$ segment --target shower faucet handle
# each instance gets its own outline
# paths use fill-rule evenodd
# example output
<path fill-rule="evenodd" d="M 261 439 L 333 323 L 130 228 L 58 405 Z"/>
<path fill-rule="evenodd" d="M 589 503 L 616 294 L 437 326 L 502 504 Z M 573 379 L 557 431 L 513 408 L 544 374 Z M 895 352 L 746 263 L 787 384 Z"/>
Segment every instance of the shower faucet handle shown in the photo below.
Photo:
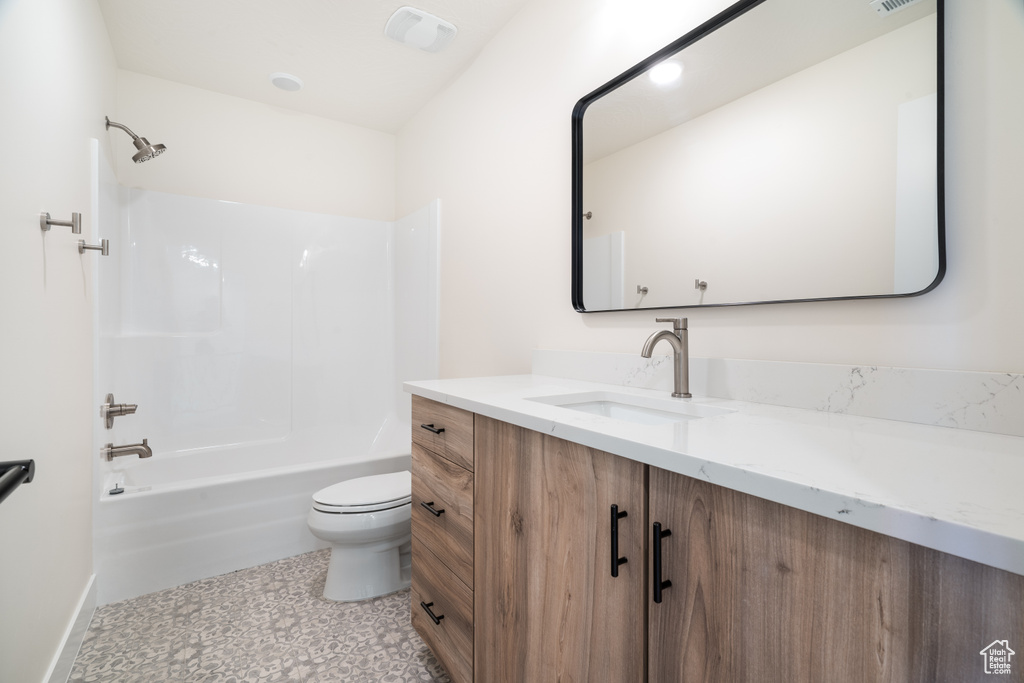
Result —
<path fill-rule="evenodd" d="M 114 395 L 111 393 L 106 395 L 106 402 L 100 408 L 100 416 L 105 419 L 105 424 L 107 430 L 113 427 L 114 418 L 133 414 L 137 411 L 138 404 L 114 403 Z"/>

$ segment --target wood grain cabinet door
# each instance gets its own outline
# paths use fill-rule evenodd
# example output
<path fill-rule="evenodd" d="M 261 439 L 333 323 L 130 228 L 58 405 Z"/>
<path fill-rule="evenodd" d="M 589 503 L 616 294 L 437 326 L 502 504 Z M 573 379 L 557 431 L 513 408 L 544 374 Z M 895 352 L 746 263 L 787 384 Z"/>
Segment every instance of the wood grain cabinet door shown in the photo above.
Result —
<path fill-rule="evenodd" d="M 477 415 L 475 476 L 475 680 L 489 683 L 559 681 L 626 683 L 645 681 L 645 465 Z M 618 518 L 618 552 L 627 562 L 617 563 L 618 577 L 612 577 L 611 505 L 627 515 Z"/>
<path fill-rule="evenodd" d="M 981 650 L 997 639 L 1024 644 L 1024 577 L 684 476 L 651 467 L 650 472 L 649 516 L 670 534 L 661 538 L 662 581 L 672 582 L 662 590 L 661 602 L 649 604 L 649 680 L 653 683 L 732 683 L 782 681 L 788 683 L 955 682 L 995 680 L 985 673 Z"/>

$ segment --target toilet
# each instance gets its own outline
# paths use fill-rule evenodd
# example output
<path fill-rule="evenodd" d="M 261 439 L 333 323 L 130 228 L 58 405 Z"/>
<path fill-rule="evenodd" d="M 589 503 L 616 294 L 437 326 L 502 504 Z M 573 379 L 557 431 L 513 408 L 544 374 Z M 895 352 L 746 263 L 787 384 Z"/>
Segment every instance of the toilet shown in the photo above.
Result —
<path fill-rule="evenodd" d="M 307 521 L 311 534 L 331 544 L 331 555 L 324 591 L 324 598 L 335 601 L 357 601 L 397 591 L 409 586 L 411 575 L 411 472 L 403 471 L 348 480 L 317 491 Z"/>

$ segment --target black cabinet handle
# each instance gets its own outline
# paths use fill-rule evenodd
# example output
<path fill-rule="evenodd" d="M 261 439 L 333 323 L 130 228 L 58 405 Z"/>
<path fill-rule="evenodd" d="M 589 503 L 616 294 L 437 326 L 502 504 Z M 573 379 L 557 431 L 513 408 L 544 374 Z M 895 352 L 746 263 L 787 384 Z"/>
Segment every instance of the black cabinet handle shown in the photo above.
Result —
<path fill-rule="evenodd" d="M 653 544 L 652 548 L 653 556 L 653 601 L 660 604 L 662 601 L 662 591 L 672 585 L 670 580 L 662 580 L 662 555 L 661 542 L 662 538 L 667 537 L 671 535 L 671 531 L 667 529 L 663 531 L 660 523 L 656 522 L 653 525 Z"/>
<path fill-rule="evenodd" d="M 443 619 L 445 615 L 435 615 L 430 609 L 434 604 L 433 602 L 429 603 L 425 603 L 421 601 L 420 605 L 431 619 L 435 625 L 440 625 L 441 619 Z"/>
<path fill-rule="evenodd" d="M 420 505 L 428 510 L 432 514 L 436 517 L 438 517 L 445 512 L 445 509 L 441 509 L 439 510 L 432 507 L 434 505 L 434 501 L 426 502 L 421 501 Z"/>
<path fill-rule="evenodd" d="M 619 566 L 628 562 L 628 558 L 619 556 L 618 532 L 618 520 L 629 515 L 626 511 L 619 512 L 617 504 L 611 505 L 610 525 L 611 549 L 611 577 L 618 577 L 619 573 Z"/>
<path fill-rule="evenodd" d="M 431 432 L 438 435 L 444 432 L 446 430 L 443 428 L 435 428 L 433 424 L 421 424 L 421 428 Z"/>

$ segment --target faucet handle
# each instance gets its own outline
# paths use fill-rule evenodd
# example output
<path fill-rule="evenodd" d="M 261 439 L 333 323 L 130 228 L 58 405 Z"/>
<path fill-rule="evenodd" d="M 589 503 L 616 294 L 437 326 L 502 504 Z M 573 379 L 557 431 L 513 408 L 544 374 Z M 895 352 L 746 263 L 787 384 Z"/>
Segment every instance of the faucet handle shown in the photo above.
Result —
<path fill-rule="evenodd" d="M 677 332 L 687 330 L 688 319 L 684 317 L 678 317 L 674 318 L 656 318 L 656 322 L 667 322 L 673 324 L 673 331 Z"/>
<path fill-rule="evenodd" d="M 138 405 L 134 404 L 115 403 L 113 394 L 109 393 L 106 397 L 106 402 L 100 406 L 100 415 L 105 421 L 106 430 L 113 427 L 114 418 L 133 414 L 136 412 Z"/>

